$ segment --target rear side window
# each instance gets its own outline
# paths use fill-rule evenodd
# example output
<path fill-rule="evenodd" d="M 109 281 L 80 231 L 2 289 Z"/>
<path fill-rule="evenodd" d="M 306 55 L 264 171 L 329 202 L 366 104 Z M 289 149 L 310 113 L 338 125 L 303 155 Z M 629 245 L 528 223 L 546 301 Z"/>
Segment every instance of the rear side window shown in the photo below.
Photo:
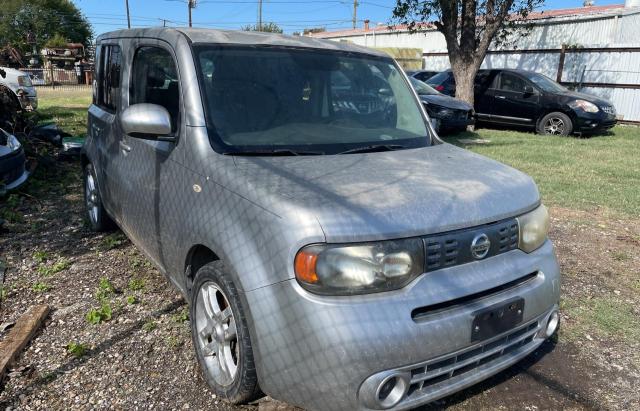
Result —
<path fill-rule="evenodd" d="M 524 93 L 527 82 L 522 78 L 516 75 L 506 72 L 502 72 L 500 79 L 500 90 L 507 91 Z"/>
<path fill-rule="evenodd" d="M 130 90 L 130 104 L 148 103 L 160 105 L 166 108 L 170 115 L 172 126 L 172 132 L 176 132 L 179 116 L 179 85 L 177 71 L 173 58 L 169 52 L 159 47 L 141 47 L 136 53 L 133 63 Z"/>
<path fill-rule="evenodd" d="M 110 111 L 115 111 L 118 107 L 120 95 L 121 73 L 121 65 L 122 59 L 120 47 L 116 45 L 104 45 L 99 48 L 99 80 L 96 85 L 97 89 L 95 96 L 95 104 Z"/>

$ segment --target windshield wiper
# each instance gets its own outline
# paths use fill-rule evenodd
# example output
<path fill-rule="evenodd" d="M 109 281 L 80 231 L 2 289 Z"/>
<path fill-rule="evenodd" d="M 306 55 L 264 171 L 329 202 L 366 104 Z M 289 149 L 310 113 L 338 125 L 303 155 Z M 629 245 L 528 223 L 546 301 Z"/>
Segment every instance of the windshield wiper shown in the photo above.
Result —
<path fill-rule="evenodd" d="M 375 152 L 392 151 L 406 148 L 405 146 L 394 144 L 379 144 L 377 145 L 364 146 L 351 149 L 338 153 L 339 154 L 363 153 Z"/>
<path fill-rule="evenodd" d="M 287 149 L 276 149 L 270 150 L 246 150 L 230 151 L 223 153 L 224 155 L 247 156 L 292 156 L 315 155 L 321 155 L 325 152 L 317 151 L 310 151 Z"/>

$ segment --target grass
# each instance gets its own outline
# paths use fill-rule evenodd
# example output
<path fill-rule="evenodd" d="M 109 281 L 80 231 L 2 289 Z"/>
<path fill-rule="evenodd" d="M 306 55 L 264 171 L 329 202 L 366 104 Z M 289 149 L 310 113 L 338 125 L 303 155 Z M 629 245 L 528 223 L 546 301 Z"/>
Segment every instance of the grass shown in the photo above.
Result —
<path fill-rule="evenodd" d="M 46 90 L 41 88 L 38 90 L 39 96 L 39 106 L 37 111 L 39 115 L 39 119 L 41 123 L 56 122 L 60 128 L 74 136 L 86 136 L 87 128 L 87 109 L 91 102 L 92 96 L 90 90 Z"/>
<path fill-rule="evenodd" d="M 628 216 L 640 216 L 640 128 L 628 126 L 617 126 L 611 135 L 595 136 L 588 138 L 543 136 L 525 132 L 488 129 L 479 129 L 474 133 L 467 133 L 445 138 L 445 141 L 455 144 L 510 165 L 532 176 L 538 184 L 543 199 L 547 204 L 586 210 L 601 207 Z M 490 140 L 487 144 L 464 144 L 458 141 L 461 138 L 475 138 Z"/>
<path fill-rule="evenodd" d="M 640 341 L 640 319 L 634 312 L 632 305 L 622 300 L 610 297 L 599 297 L 591 299 L 582 299 L 578 300 L 564 299 L 562 310 L 568 315 L 572 322 L 568 335 L 570 339 L 580 339 L 586 334 L 596 335 L 600 337 L 617 339 L 631 343 Z"/>

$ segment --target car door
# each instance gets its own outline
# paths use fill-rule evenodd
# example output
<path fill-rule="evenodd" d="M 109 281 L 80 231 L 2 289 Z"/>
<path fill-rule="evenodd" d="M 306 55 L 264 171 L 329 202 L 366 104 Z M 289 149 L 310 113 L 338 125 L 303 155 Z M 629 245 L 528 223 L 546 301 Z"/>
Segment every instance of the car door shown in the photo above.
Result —
<path fill-rule="evenodd" d="M 497 82 L 498 72 L 494 70 L 482 70 L 478 72 L 474 81 L 474 107 L 478 119 L 487 121 L 491 119 L 491 114 L 493 110 L 495 97 L 494 95 Z"/>
<path fill-rule="evenodd" d="M 540 94 L 530 81 L 516 73 L 507 71 L 502 71 L 498 78 L 498 85 L 493 91 L 493 102 L 491 112 L 492 121 L 521 125 L 534 125 L 539 101 Z"/>
<path fill-rule="evenodd" d="M 120 223 L 122 216 L 122 196 L 121 183 L 122 179 L 121 170 L 118 166 L 120 151 L 120 128 L 117 115 L 121 102 L 120 88 L 122 79 L 122 54 L 120 45 L 116 43 L 103 42 L 96 48 L 96 80 L 94 86 L 93 103 L 89 111 L 89 125 L 88 130 L 97 148 L 97 158 L 92 159 L 97 176 L 103 203 L 112 217 Z"/>
<path fill-rule="evenodd" d="M 170 136 L 176 141 L 163 141 L 139 138 L 122 134 L 122 168 L 127 175 L 127 180 L 124 186 L 126 193 L 124 208 L 126 231 L 133 240 L 160 267 L 166 267 L 163 244 L 173 243 L 168 237 L 176 234 L 162 232 L 162 227 L 168 227 L 167 219 L 180 217 L 175 213 L 166 213 L 166 198 L 173 195 L 176 178 L 179 174 L 179 164 L 182 164 L 180 151 L 176 147 L 182 125 L 181 114 L 181 97 L 177 66 L 173 50 L 165 42 L 149 40 L 131 40 L 132 47 L 129 51 L 130 64 L 128 73 L 127 106 L 143 103 L 160 105 L 167 109 L 171 117 L 172 131 Z"/>

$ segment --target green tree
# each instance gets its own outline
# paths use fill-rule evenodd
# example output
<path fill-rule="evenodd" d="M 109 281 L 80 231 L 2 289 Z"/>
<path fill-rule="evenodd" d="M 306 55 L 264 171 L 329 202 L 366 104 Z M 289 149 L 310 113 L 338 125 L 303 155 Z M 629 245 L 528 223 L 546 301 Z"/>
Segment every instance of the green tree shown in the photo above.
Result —
<path fill-rule="evenodd" d="M 528 34 L 529 25 L 525 20 L 534 9 L 544 4 L 544 0 L 397 0 L 393 13 L 394 22 L 407 25 L 410 32 L 417 32 L 433 27 L 443 34 L 446 41 L 451 68 L 456 82 L 456 97 L 473 104 L 474 100 L 474 80 L 490 45 L 508 43 L 517 30 L 521 34 Z"/>
<path fill-rule="evenodd" d="M 273 22 L 269 22 L 267 23 L 263 23 L 259 28 L 257 24 L 255 25 L 247 25 L 242 27 L 241 29 L 245 31 L 257 31 L 275 33 L 283 33 L 283 29 L 275 23 Z"/>
<path fill-rule="evenodd" d="M 89 45 L 93 36 L 91 25 L 76 6 L 69 0 L 3 0 L 0 15 L 0 37 L 1 47 L 9 43 L 23 52 L 31 51 L 32 46 L 28 43 L 27 38 L 30 33 L 35 36 L 36 44 L 39 51 L 48 41 L 55 38 L 59 40 L 61 38 L 69 42 L 80 43 Z"/>

